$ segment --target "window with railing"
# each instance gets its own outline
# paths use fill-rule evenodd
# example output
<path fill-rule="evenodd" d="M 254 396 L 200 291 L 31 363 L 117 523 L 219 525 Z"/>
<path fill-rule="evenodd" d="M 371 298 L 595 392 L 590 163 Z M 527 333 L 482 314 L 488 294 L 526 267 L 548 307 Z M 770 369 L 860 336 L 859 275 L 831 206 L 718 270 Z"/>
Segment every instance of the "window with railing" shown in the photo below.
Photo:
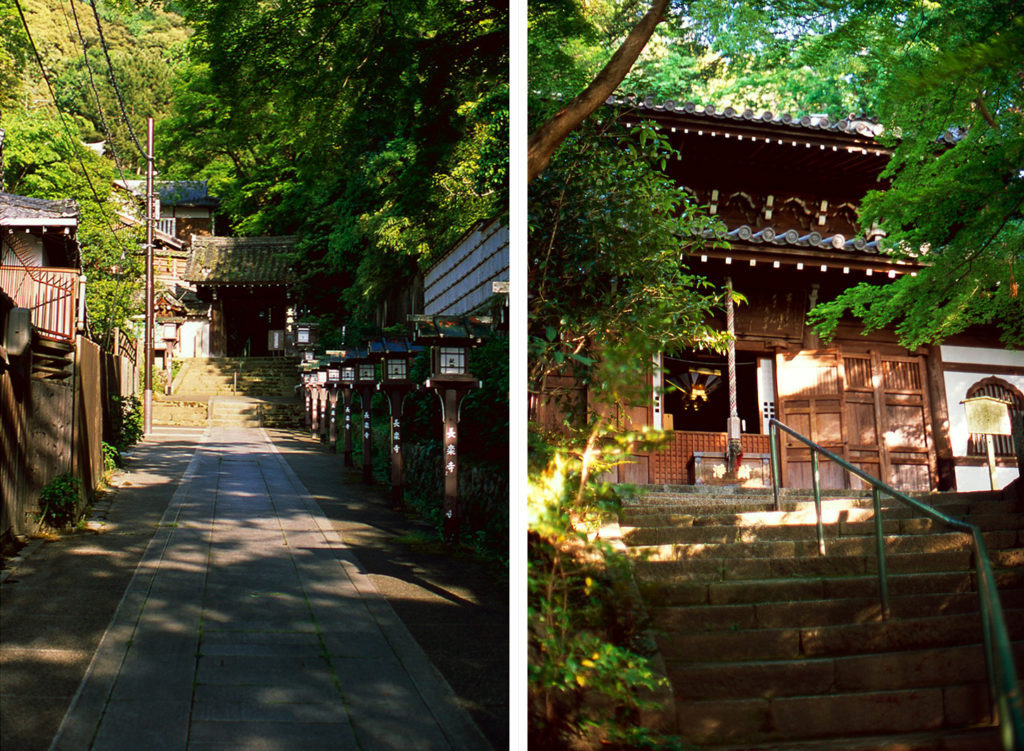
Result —
<path fill-rule="evenodd" d="M 168 218 L 160 218 L 155 221 L 155 229 L 171 236 L 176 236 L 176 217 L 170 217 Z"/>
<path fill-rule="evenodd" d="M 78 292 L 81 274 L 77 269 L 19 266 L 0 266 L 0 286 L 17 306 L 30 309 L 32 324 L 41 336 L 52 339 L 70 341 L 74 339 L 76 331 Z"/>
<path fill-rule="evenodd" d="M 977 382 L 968 389 L 966 397 L 988 396 L 1008 402 L 1011 418 L 1016 414 L 1024 413 L 1024 395 L 1016 388 L 1005 380 L 995 377 L 989 377 Z M 985 435 L 971 433 L 969 437 L 967 455 L 972 456 L 987 456 L 986 439 Z M 994 435 L 995 456 L 1015 456 L 1012 436 L 1006 435 Z"/>

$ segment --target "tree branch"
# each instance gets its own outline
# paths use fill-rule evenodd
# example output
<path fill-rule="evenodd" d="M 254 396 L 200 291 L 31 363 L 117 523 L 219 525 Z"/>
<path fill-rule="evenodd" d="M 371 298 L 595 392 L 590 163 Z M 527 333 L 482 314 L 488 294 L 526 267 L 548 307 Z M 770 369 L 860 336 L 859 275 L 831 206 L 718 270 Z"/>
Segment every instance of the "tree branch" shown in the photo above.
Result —
<path fill-rule="evenodd" d="M 577 126 L 607 100 L 629 72 L 637 58 L 651 37 L 657 25 L 663 18 L 669 0 L 653 0 L 651 8 L 631 31 L 607 64 L 586 88 L 530 136 L 528 142 L 528 181 L 532 182 L 547 166 L 555 150 Z"/>

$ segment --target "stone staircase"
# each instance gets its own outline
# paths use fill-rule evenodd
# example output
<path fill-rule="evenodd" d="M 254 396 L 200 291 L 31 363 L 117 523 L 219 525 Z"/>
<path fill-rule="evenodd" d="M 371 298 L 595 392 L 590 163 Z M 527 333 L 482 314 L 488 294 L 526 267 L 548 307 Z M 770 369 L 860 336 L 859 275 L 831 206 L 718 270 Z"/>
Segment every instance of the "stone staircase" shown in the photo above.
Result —
<path fill-rule="evenodd" d="M 299 382 L 296 358 L 258 358 L 186 358 L 172 386 L 172 394 L 198 394 L 214 396 L 230 395 L 260 397 L 290 397 L 296 395 L 295 387 Z"/>
<path fill-rule="evenodd" d="M 992 721 L 970 542 L 967 534 L 944 532 L 940 525 L 893 504 L 882 509 L 890 593 L 890 618 L 881 619 L 871 499 L 844 491 L 822 499 L 827 555 L 819 557 L 813 501 L 785 490 L 782 511 L 774 512 L 770 492 L 723 493 L 723 489 L 691 487 L 644 494 L 624 507 L 621 528 L 673 688 L 678 735 L 704 749 L 815 751 L 1001 749 Z M 1024 518 L 1016 502 L 996 494 L 930 495 L 925 502 L 981 527 L 996 573 L 1018 662 L 1024 649 Z"/>
<path fill-rule="evenodd" d="M 223 427 L 301 427 L 303 423 L 303 405 L 296 390 L 299 381 L 296 360 L 285 358 L 198 358 L 185 360 L 172 386 L 172 395 L 154 394 L 154 423 L 161 425 L 181 425 Z"/>

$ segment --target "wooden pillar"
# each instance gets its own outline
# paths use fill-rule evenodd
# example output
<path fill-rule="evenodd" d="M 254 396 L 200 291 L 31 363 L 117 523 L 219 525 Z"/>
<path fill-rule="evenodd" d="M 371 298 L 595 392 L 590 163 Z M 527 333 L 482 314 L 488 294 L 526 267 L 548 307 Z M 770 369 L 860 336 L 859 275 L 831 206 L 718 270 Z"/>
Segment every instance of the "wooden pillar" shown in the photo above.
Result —
<path fill-rule="evenodd" d="M 352 454 L 352 412 L 353 390 L 350 386 L 342 386 L 342 392 L 343 414 L 343 466 L 348 467 L 353 467 L 354 465 Z"/>
<path fill-rule="evenodd" d="M 330 453 L 337 453 L 337 429 L 336 418 L 338 398 L 338 388 L 331 387 L 328 394 L 329 408 L 329 426 L 328 445 Z"/>
<path fill-rule="evenodd" d="M 375 384 L 364 384 L 359 387 L 362 415 L 362 434 L 363 438 L 362 451 L 362 475 L 364 482 L 371 483 L 373 479 L 372 474 L 372 430 L 370 405 Z"/>
<path fill-rule="evenodd" d="M 932 345 L 928 350 L 925 362 L 931 421 L 936 458 L 936 469 L 932 478 L 933 486 L 942 491 L 955 489 L 955 463 L 949 433 L 949 419 L 945 388 L 944 371 L 940 348 Z"/>
<path fill-rule="evenodd" d="M 320 402 L 319 395 L 320 385 L 313 385 L 310 390 L 311 396 L 311 410 L 310 433 L 310 438 L 316 438 L 319 432 L 319 406 Z"/>
<path fill-rule="evenodd" d="M 444 497 L 443 502 L 443 532 L 445 544 L 452 547 L 458 542 L 461 513 L 459 506 L 458 457 L 458 433 L 459 413 L 462 400 L 469 394 L 471 388 L 464 386 L 460 387 L 448 386 L 443 389 L 442 395 L 444 436 L 443 447 Z"/>
<path fill-rule="evenodd" d="M 392 508 L 399 510 L 404 506 L 404 467 L 402 447 L 402 426 L 404 399 L 412 388 L 407 386 L 400 387 L 390 386 L 383 386 L 388 398 L 390 417 L 390 447 L 391 469 L 391 490 Z"/>
<path fill-rule="evenodd" d="M 328 390 L 326 386 L 319 387 L 319 408 L 320 412 L 319 439 L 322 444 L 327 444 L 328 426 Z"/>

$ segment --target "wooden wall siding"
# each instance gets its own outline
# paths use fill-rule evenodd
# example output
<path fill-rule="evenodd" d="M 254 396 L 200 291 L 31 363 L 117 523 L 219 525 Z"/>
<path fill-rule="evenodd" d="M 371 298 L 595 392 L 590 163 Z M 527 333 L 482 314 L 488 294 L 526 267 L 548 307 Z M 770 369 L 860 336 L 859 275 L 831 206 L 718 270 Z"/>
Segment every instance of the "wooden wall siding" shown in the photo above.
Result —
<path fill-rule="evenodd" d="M 727 433 L 686 431 L 675 431 L 667 445 L 661 450 L 653 453 L 651 457 L 650 478 L 644 482 L 656 484 L 687 484 L 691 481 L 689 466 L 695 452 L 720 453 L 724 455 L 727 445 Z M 744 454 L 767 454 L 769 450 L 769 436 L 760 434 L 744 434 L 741 441 Z"/>
<path fill-rule="evenodd" d="M 780 421 L 869 473 L 902 490 L 929 490 L 933 485 L 936 469 L 924 358 L 867 352 L 846 353 L 835 349 L 777 355 L 778 394 Z M 812 485 L 810 450 L 786 435 L 782 447 L 784 482 L 789 487 L 807 488 Z M 862 488 L 862 482 L 830 462 L 820 464 L 822 486 L 832 488 Z"/>
<path fill-rule="evenodd" d="M 105 381 L 102 363 L 102 352 L 98 344 L 79 336 L 77 350 L 78 364 L 75 382 L 77 403 L 75 433 L 73 437 L 75 461 L 73 471 L 83 482 L 89 493 L 98 486 L 102 478 L 103 467 L 102 452 Z"/>
<path fill-rule="evenodd" d="M 425 273 L 423 296 L 424 314 L 459 315 L 469 313 L 483 305 L 492 295 L 492 281 L 509 281 L 509 228 L 499 218 L 472 229 L 460 243 L 443 257 Z"/>
<path fill-rule="evenodd" d="M 81 275 L 79 270 L 20 266 L 0 266 L 0 287 L 10 295 L 18 306 L 31 309 L 31 322 L 39 333 L 49 338 L 65 341 L 72 341 L 75 334 L 77 314 L 77 294 Z"/>
<path fill-rule="evenodd" d="M 131 371 L 132 366 L 125 359 L 104 354 L 94 342 L 78 338 L 78 365 L 73 383 L 32 378 L 16 359 L 13 369 L 0 369 L 0 537 L 33 532 L 36 526 L 33 515 L 39 511 L 38 500 L 41 489 L 58 475 L 70 471 L 80 478 L 90 496 L 102 478 L 102 445 L 107 384 L 103 371 Z M 138 380 L 131 378 L 119 385 L 110 382 L 111 389 L 125 394 L 126 384 Z M 102 364 L 103 358 L 112 361 L 105 368 Z"/>

